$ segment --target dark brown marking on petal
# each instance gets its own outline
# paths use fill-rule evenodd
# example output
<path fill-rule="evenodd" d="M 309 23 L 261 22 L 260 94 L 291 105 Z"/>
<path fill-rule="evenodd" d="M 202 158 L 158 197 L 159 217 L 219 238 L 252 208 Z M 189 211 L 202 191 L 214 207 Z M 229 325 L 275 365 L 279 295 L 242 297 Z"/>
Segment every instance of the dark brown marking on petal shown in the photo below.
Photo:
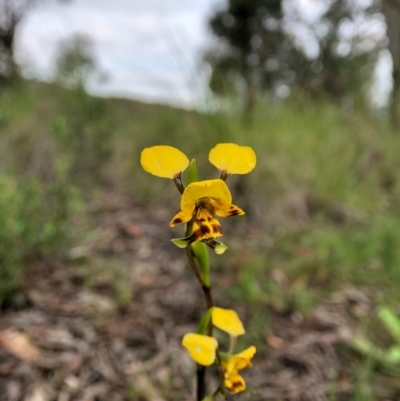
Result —
<path fill-rule="evenodd" d="M 243 387 L 243 383 L 240 381 L 234 381 L 236 382 L 232 382 L 232 385 L 230 389 L 232 391 L 236 391 L 234 390 L 241 389 Z"/>
<path fill-rule="evenodd" d="M 231 210 L 234 209 L 234 206 L 231 205 L 230 208 Z"/>
<path fill-rule="evenodd" d="M 178 224 L 182 223 L 183 220 L 181 218 L 177 218 L 173 220 L 172 223 L 173 224 Z"/>
<path fill-rule="evenodd" d="M 221 234 L 222 233 L 222 229 L 220 225 L 214 224 L 212 224 L 212 229 L 214 234 L 219 233 Z"/>
<path fill-rule="evenodd" d="M 206 235 L 211 233 L 211 229 L 208 225 L 204 224 L 200 224 L 198 229 L 193 232 L 193 234 L 197 239 L 200 238 L 204 237 Z"/>
<path fill-rule="evenodd" d="M 196 221 L 202 222 L 205 222 L 207 220 L 205 218 L 201 218 Z"/>
<path fill-rule="evenodd" d="M 200 230 L 205 234 L 209 234 L 211 231 L 208 225 L 200 225 Z"/>
<path fill-rule="evenodd" d="M 202 231 L 199 229 L 194 231 L 193 231 L 192 235 L 197 239 L 202 237 L 203 235 Z"/>
<path fill-rule="evenodd" d="M 240 211 L 236 209 L 234 210 L 233 210 L 229 212 L 229 216 L 236 216 L 240 214 Z"/>

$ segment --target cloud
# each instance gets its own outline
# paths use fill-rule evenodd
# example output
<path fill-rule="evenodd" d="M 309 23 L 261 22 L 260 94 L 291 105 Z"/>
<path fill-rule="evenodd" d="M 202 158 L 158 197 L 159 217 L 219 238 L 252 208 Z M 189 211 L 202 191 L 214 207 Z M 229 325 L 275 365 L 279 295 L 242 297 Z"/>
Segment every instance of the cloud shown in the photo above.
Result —
<path fill-rule="evenodd" d="M 94 85 L 90 88 L 96 92 L 121 93 L 121 89 L 135 97 L 135 91 L 125 90 L 132 87 L 141 88 L 139 92 L 155 100 L 164 99 L 166 91 L 170 93 L 169 100 L 181 102 L 181 99 L 174 99 L 179 92 L 188 92 L 184 88 L 188 86 L 187 80 L 192 79 L 199 55 L 199 50 L 207 43 L 208 37 L 206 26 L 207 17 L 218 0 L 149 0 L 145 2 L 140 0 L 79 0 L 66 4 L 54 3 L 38 8 L 30 13 L 23 22 L 17 38 L 16 52 L 19 62 L 29 66 L 32 74 L 49 79 L 54 72 L 54 63 L 60 41 L 79 33 L 86 35 L 93 40 L 95 53 L 101 68 L 107 71 L 111 78 L 103 87 Z M 174 91 L 170 88 L 182 88 Z"/>

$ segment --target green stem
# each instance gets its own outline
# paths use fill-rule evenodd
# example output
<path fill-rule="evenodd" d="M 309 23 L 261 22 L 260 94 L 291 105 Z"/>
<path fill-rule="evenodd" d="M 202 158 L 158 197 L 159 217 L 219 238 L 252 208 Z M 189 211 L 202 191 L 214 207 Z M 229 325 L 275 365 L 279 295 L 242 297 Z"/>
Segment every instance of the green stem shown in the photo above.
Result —
<path fill-rule="evenodd" d="M 234 351 L 236 346 L 236 336 L 234 336 L 230 335 L 230 344 L 228 352 L 228 354 L 233 354 Z"/>
<path fill-rule="evenodd" d="M 186 247 L 186 252 L 189 262 L 190 266 L 196 277 L 202 286 L 202 287 L 205 285 L 202 278 L 199 267 L 197 265 L 194 258 L 192 250 L 190 244 Z"/>
<path fill-rule="evenodd" d="M 192 249 L 190 244 L 188 244 L 186 248 L 186 252 L 190 266 L 196 277 L 203 287 L 204 283 L 201 273 L 201 271 L 196 262 L 194 256 Z M 190 221 L 186 224 L 185 236 L 187 237 L 191 235 L 192 233 L 192 229 L 193 223 L 194 222 Z"/>
<path fill-rule="evenodd" d="M 196 399 L 197 401 L 201 401 L 205 398 L 206 394 L 206 387 L 205 383 L 206 373 L 206 369 L 204 366 L 198 365 L 197 371 L 196 372 L 197 384 L 196 395 Z"/>
<path fill-rule="evenodd" d="M 204 284 L 203 283 L 202 288 L 205 299 L 207 309 L 211 309 L 214 305 L 211 292 L 211 287 L 208 286 Z M 211 335 L 210 333 L 209 335 Z"/>
<path fill-rule="evenodd" d="M 211 291 L 211 287 L 204 282 L 201 272 L 200 268 L 196 262 L 192 248 L 190 244 L 186 248 L 186 252 L 187 256 L 190 266 L 201 286 L 203 293 L 206 305 L 207 311 L 214 306 L 214 304 Z M 196 372 L 197 383 L 196 400 L 198 401 L 202 401 L 206 394 L 206 367 L 204 366 L 198 365 Z M 186 231 L 185 235 L 188 236 L 192 233 L 193 222 L 191 221 L 186 224 Z M 212 321 L 210 320 L 207 330 L 207 335 L 212 336 L 213 329 Z M 177 184 L 178 190 L 179 188 Z"/>
<path fill-rule="evenodd" d="M 206 285 L 203 280 L 201 275 L 200 270 L 195 260 L 192 249 L 191 250 L 190 244 L 186 249 L 186 251 L 189 263 L 196 277 L 201 285 L 206 305 L 207 310 L 213 307 L 215 305 L 214 304 L 211 291 L 211 287 Z M 212 325 L 210 320 L 209 329 L 209 334 L 207 335 L 212 335 Z"/>
<path fill-rule="evenodd" d="M 186 252 L 190 266 L 196 277 L 201 285 L 206 305 L 207 310 L 213 307 L 214 304 L 211 291 L 211 287 L 206 285 L 203 280 L 201 275 L 200 270 L 195 260 L 194 255 L 192 249 L 189 244 L 186 249 Z M 197 383 L 196 400 L 198 401 L 202 401 L 206 394 L 206 367 L 199 365 L 196 372 Z M 213 328 L 211 319 L 208 326 L 207 334 L 212 337 L 212 330 Z M 187 229 L 187 233 L 190 232 L 191 228 L 188 223 Z"/>

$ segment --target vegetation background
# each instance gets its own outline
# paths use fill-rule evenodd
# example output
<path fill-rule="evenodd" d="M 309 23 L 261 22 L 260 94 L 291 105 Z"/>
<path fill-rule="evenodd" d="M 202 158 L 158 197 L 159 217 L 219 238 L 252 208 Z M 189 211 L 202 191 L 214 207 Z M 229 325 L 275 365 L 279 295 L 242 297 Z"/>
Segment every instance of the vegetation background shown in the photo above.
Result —
<path fill-rule="evenodd" d="M 400 138 L 398 124 L 400 68 L 400 3 L 396 0 L 361 2 L 354 0 L 327 0 L 324 13 L 312 24 L 290 13 L 290 0 L 230 0 L 209 21 L 216 42 L 202 55 L 210 70 L 210 95 L 193 111 L 129 100 L 93 97 L 85 89 L 85 81 L 97 71 L 89 40 L 79 35 L 62 45 L 53 84 L 28 80 L 22 76 L 13 54 L 15 31 L 34 3 L 0 0 L 0 400 L 14 401 L 125 400 L 190 400 L 193 393 L 193 367 L 179 344 L 183 333 L 193 329 L 203 310 L 201 294 L 183 261 L 185 257 L 168 241 L 178 234 L 167 226 L 180 201 L 173 184 L 144 174 L 139 163 L 142 148 L 162 143 L 178 147 L 197 162 L 202 180 L 217 175 L 207 160 L 209 151 L 216 143 L 229 142 L 252 146 L 258 157 L 257 167 L 249 176 L 228 178 L 235 203 L 247 210 L 244 218 L 223 220 L 225 242 L 230 247 L 224 256 L 211 255 L 215 296 L 220 306 L 236 309 L 246 323 L 247 333 L 242 343 L 258 346 L 253 368 L 245 373 L 248 390 L 237 400 L 397 400 L 400 396 Z M 376 106 L 371 88 L 378 53 L 383 49 L 390 51 L 393 61 L 393 92 L 385 105 Z M 358 26 L 376 20 L 387 23 L 387 38 L 370 37 Z M 310 56 L 293 28 L 300 25 L 310 33 L 318 50 Z"/>

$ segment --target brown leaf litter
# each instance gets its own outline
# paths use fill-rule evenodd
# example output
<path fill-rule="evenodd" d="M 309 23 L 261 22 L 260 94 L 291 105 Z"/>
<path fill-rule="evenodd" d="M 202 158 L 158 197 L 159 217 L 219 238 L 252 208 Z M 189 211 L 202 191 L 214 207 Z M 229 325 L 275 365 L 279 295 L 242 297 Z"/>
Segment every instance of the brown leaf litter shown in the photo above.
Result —
<path fill-rule="evenodd" d="M 201 291 L 185 265 L 181 252 L 170 243 L 171 233 L 168 227 L 168 213 L 162 210 L 152 213 L 142 206 L 120 197 L 110 196 L 92 208 L 93 217 L 98 226 L 97 234 L 87 243 L 73 249 L 70 254 L 71 261 L 66 264 L 46 262 L 33 266 L 26 278 L 27 291 L 19 295 L 24 299 L 24 308 L 10 307 L 0 316 L 0 401 L 141 401 L 192 400 L 193 389 L 194 365 L 180 344 L 182 336 L 187 332 L 195 330 L 196 324 L 204 309 Z M 274 331 L 266 335 L 264 347 L 256 355 L 253 368 L 245 372 L 248 391 L 242 395 L 226 398 L 240 400 L 325 400 L 332 390 L 332 383 L 336 383 L 335 399 L 346 400 L 349 393 L 348 372 L 344 362 L 340 360 L 335 345 L 351 334 L 356 319 L 349 308 L 349 294 L 344 293 L 338 298 L 334 298 L 321 305 L 309 317 L 300 319 L 295 316 L 285 316 L 266 306 L 266 314 L 272 317 Z M 115 302 L 115 288 L 109 275 L 96 269 L 99 259 L 108 261 L 112 272 L 119 269 L 129 288 L 130 294 L 128 301 L 122 305 Z M 355 301 L 362 308 L 370 308 L 368 299 L 361 297 Z M 240 308 L 246 314 L 246 304 Z"/>

